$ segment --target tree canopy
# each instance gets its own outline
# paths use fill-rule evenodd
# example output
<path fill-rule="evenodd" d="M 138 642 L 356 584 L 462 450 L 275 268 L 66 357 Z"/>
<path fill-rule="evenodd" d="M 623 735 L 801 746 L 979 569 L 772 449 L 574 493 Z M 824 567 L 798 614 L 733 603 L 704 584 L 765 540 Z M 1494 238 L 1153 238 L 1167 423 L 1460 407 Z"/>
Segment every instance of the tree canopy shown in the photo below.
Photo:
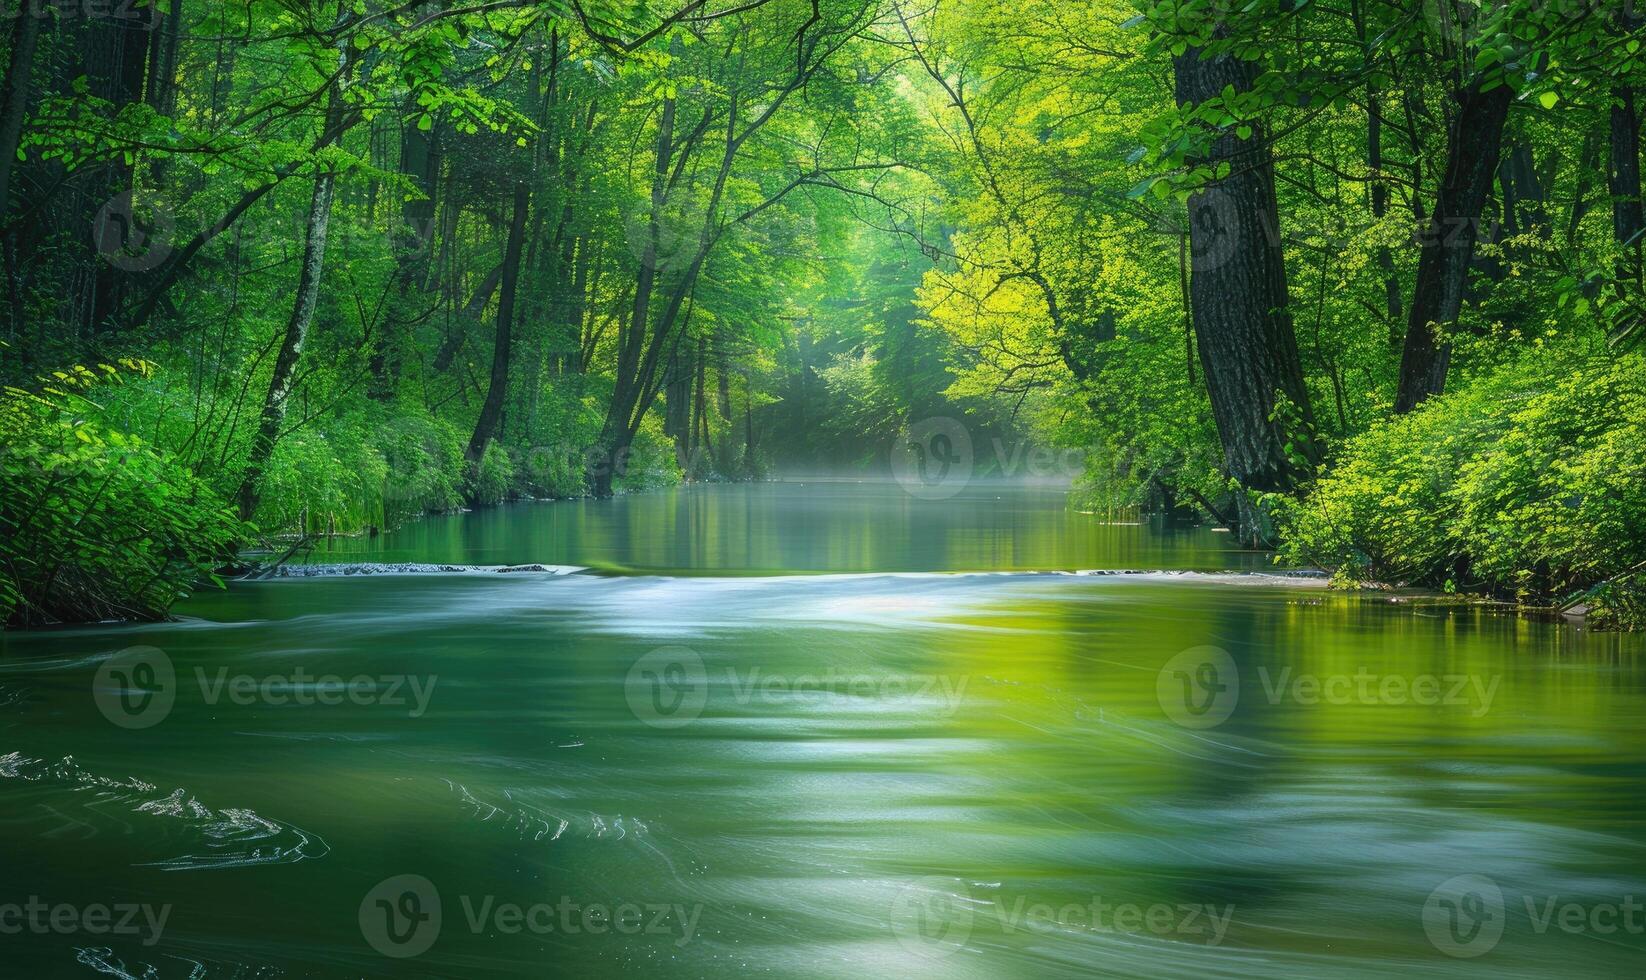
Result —
<path fill-rule="evenodd" d="M 911 423 L 936 416 L 961 418 L 978 439 L 1079 448 L 1086 497 L 1234 527 L 1248 539 L 1359 577 L 1403 577 L 1555 597 L 1609 582 L 1646 556 L 1638 459 L 1624 451 L 1639 417 L 1642 204 L 1639 170 L 1642 23 L 1631 7 L 1558 0 L 1184 2 L 1023 0 L 495 0 L 467 3 L 304 0 L 165 0 L 79 7 L 26 0 L 8 19 L 0 106 L 0 231 L 6 281 L 0 365 L 6 396 L 7 533 L 50 552 L 103 497 L 103 472 L 141 449 L 194 523 L 143 567 L 164 579 L 211 565 L 202 555 L 281 533 L 343 533 L 390 526 L 414 514 L 519 497 L 603 495 L 686 480 L 754 478 L 782 471 L 873 471 Z M 8 549 L 2 594 L 23 620 L 62 617 L 60 561 Z M 1561 410 L 1584 425 L 1514 447 L 1490 405 L 1576 391 L 1613 403 Z M 1449 411 L 1447 461 L 1392 460 L 1402 432 Z M 1420 549 L 1381 530 L 1411 505 L 1450 521 Z M 1541 544 L 1503 515 L 1524 504 L 1545 515 Z M 1585 546 L 1601 533 L 1623 538 L 1598 558 Z M 1600 480 L 1579 491 L 1548 472 Z"/>

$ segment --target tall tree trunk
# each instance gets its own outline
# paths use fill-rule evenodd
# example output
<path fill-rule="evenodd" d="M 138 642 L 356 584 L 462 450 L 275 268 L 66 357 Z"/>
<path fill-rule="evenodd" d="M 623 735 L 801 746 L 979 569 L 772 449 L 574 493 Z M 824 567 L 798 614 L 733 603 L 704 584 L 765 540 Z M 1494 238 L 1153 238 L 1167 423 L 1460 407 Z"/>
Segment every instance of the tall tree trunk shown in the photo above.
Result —
<path fill-rule="evenodd" d="M 1265 134 L 1257 131 L 1244 141 L 1231 131 L 1216 138 L 1204 164 L 1229 163 L 1230 175 L 1207 186 L 1188 200 L 1191 253 L 1190 299 L 1201 364 L 1224 453 L 1225 471 L 1243 487 L 1259 491 L 1286 491 L 1301 476 L 1287 449 L 1288 441 L 1310 460 L 1316 454 L 1311 432 L 1292 432 L 1274 410 L 1281 398 L 1291 401 L 1305 426 L 1312 430 L 1312 414 L 1288 306 L 1288 285 L 1281 242 L 1272 158 Z M 1174 59 L 1177 104 L 1194 105 L 1220 96 L 1227 86 L 1240 93 L 1252 88 L 1253 66 L 1225 54 L 1204 59 L 1197 48 Z M 1248 525 L 1246 535 L 1255 537 L 1260 529 Z M 1258 515 L 1247 513 L 1247 524 L 1256 524 Z"/>
<path fill-rule="evenodd" d="M 1608 337 L 1613 343 L 1638 333 L 1642 321 L 1639 298 L 1646 286 L 1646 248 L 1642 240 L 1646 233 L 1646 219 L 1643 215 L 1640 164 L 1640 122 L 1633 88 L 1620 87 L 1611 92 L 1614 102 L 1610 115 L 1610 156 L 1608 170 L 1608 187 L 1612 201 L 1614 237 L 1625 252 L 1617 263 L 1610 291 Z"/>
<path fill-rule="evenodd" d="M 1402 317 L 1402 297 L 1391 250 L 1385 245 L 1378 248 L 1377 263 L 1384 279 L 1385 304 L 1390 326 L 1391 345 L 1399 344 L 1400 339 L 1399 322 Z M 1368 168 L 1375 173 L 1382 170 L 1382 115 L 1378 92 L 1368 88 L 1369 108 L 1368 119 L 1367 154 Z M 1378 179 L 1371 184 L 1371 201 L 1373 217 L 1381 221 L 1387 214 L 1389 189 L 1386 180 Z"/>
<path fill-rule="evenodd" d="M 1457 94 L 1457 104 L 1447 141 L 1447 160 L 1421 247 L 1400 369 L 1395 411 L 1407 413 L 1428 397 L 1444 392 L 1452 345 L 1442 334 L 1458 317 L 1484 209 L 1497 169 L 1512 90 L 1504 84 L 1486 93 L 1472 87 Z"/>
<path fill-rule="evenodd" d="M 279 436 L 297 364 L 303 349 L 317 303 L 335 184 L 335 173 L 328 168 L 316 175 L 308 216 L 305 245 L 297 292 L 260 416 L 259 426 L 249 448 L 247 465 L 238 494 L 240 517 L 249 520 L 258 508 L 260 482 Z"/>
<path fill-rule="evenodd" d="M 637 272 L 631 315 L 619 334 L 613 396 L 602 427 L 598 448 L 608 457 L 598 461 L 590 476 L 594 495 L 601 497 L 611 496 L 617 462 L 629 446 L 628 421 L 643 382 L 638 375 L 650 326 L 652 298 L 658 272 L 662 214 L 666 196 L 670 161 L 673 155 L 676 100 L 665 99 L 662 105 L 655 147 L 646 232 Z"/>
<path fill-rule="evenodd" d="M 561 375 L 581 372 L 581 355 L 583 323 L 586 314 L 591 252 L 595 243 L 588 237 L 577 238 L 572 278 L 563 311 L 565 348 L 557 352 L 556 373 Z"/>
<path fill-rule="evenodd" d="M 745 373 L 745 396 L 744 415 L 745 441 L 743 467 L 745 476 L 752 480 L 756 474 L 755 457 L 755 430 L 752 417 L 752 402 L 753 380 L 751 375 Z"/>
<path fill-rule="evenodd" d="M 102 167 L 99 178 L 88 178 L 82 199 L 87 227 L 94 229 L 85 256 L 91 267 L 90 294 L 81 328 L 88 337 L 112 326 L 124 298 L 130 277 L 107 258 L 124 246 L 134 214 L 101 210 L 122 192 L 132 189 L 133 166 L 123 158 Z M 157 7 L 139 16 L 136 7 L 90 24 L 84 34 L 83 56 L 91 93 L 107 100 L 115 113 L 144 100 L 151 37 L 159 28 Z"/>
<path fill-rule="evenodd" d="M 14 21 L 10 47 L 10 59 L 0 96 L 0 225 L 9 214 L 9 187 L 29 98 L 35 48 L 41 20 L 32 10 L 20 10 Z"/>
<path fill-rule="evenodd" d="M 719 232 L 722 201 L 740 143 L 769 118 L 775 107 L 770 105 L 738 136 L 738 97 L 734 92 L 728 104 L 724 148 L 704 212 L 697 242 L 684 269 L 670 272 L 675 276 L 662 308 L 655 314 L 649 337 L 644 333 L 636 334 L 636 345 L 644 350 L 633 367 L 632 384 L 618 387 L 623 397 L 613 396 L 601 444 L 611 447 L 613 460 L 624 460 L 648 410 L 658 394 L 659 367 L 665 347 L 669 347 L 678 325 L 685 329 L 679 314 L 695 294 L 696 285 Z M 658 228 L 654 218 L 647 247 L 647 254 L 655 259 Z M 661 159 L 654 191 L 663 186 L 667 159 Z M 663 199 L 654 195 L 654 200 L 659 206 Z"/>
<path fill-rule="evenodd" d="M 259 423 L 248 450 L 247 465 L 237 495 L 239 514 L 243 520 L 251 520 L 260 501 L 259 486 L 280 434 L 296 369 L 317 304 L 337 175 L 331 165 L 321 164 L 316 174 L 306 225 L 305 244 L 295 299 L 260 414 Z M 346 49 L 339 57 L 343 69 L 328 91 L 324 132 L 339 131 L 345 107 L 342 91 L 352 58 Z"/>
<path fill-rule="evenodd" d="M 393 395 L 401 367 L 399 343 L 411 320 L 418 287 L 426 280 L 434 233 L 435 195 L 441 163 L 438 141 L 432 130 L 424 131 L 417 125 L 421 110 L 409 97 L 403 115 L 399 153 L 399 171 L 411 177 L 421 197 L 403 202 L 394 242 L 396 250 L 395 301 L 392 314 L 375 339 L 368 366 L 372 377 L 367 394 L 374 399 L 385 399 Z"/>
<path fill-rule="evenodd" d="M 1512 237 L 1548 229 L 1549 223 L 1547 208 L 1547 194 L 1537 170 L 1532 147 L 1528 139 L 1521 138 L 1514 141 L 1500 163 L 1498 175 L 1505 233 Z"/>
<path fill-rule="evenodd" d="M 694 455 L 697 447 L 702 447 L 709 457 L 709 463 L 713 464 L 713 448 L 709 433 L 709 425 L 706 408 L 706 381 L 707 357 L 706 338 L 699 336 L 693 359 L 695 365 L 694 394 L 690 435 L 688 439 L 687 478 L 692 479 L 698 469 Z"/>
<path fill-rule="evenodd" d="M 665 393 L 664 434 L 674 440 L 677 458 L 685 466 L 689 449 L 694 373 L 694 366 L 691 360 L 692 348 L 688 347 L 683 353 L 678 347 L 671 355 L 665 368 Z"/>
<path fill-rule="evenodd" d="M 170 115 L 175 107 L 177 57 L 183 11 L 183 0 L 170 0 L 170 9 L 163 13 L 157 12 L 157 23 L 150 33 L 148 58 L 149 64 L 145 95 L 147 103 L 162 115 Z"/>
<path fill-rule="evenodd" d="M 1387 181 L 1380 178 L 1383 165 L 1382 131 L 1384 122 L 1380 89 L 1374 84 L 1368 83 L 1366 91 L 1368 118 L 1366 152 L 1368 170 L 1376 177 L 1370 187 L 1372 213 L 1375 219 L 1382 220 L 1387 212 L 1389 188 Z M 1402 296 L 1391 251 L 1387 246 L 1378 246 L 1377 263 L 1384 280 L 1385 306 L 1389 324 L 1390 346 L 1397 346 L 1401 343 Z M 1350 0 L 1350 15 L 1364 60 L 1373 61 L 1376 56 L 1371 46 L 1361 0 Z"/>
<path fill-rule="evenodd" d="M 1592 200 L 1589 194 L 1594 172 L 1598 170 L 1603 136 L 1598 126 L 1587 131 L 1579 155 L 1571 210 L 1568 215 L 1565 236 L 1567 245 L 1571 247 L 1575 242 L 1579 227 L 1592 209 Z"/>
<path fill-rule="evenodd" d="M 1611 90 L 1613 104 L 1610 112 L 1610 157 L 1608 171 L 1608 185 L 1613 207 L 1614 235 L 1618 243 L 1633 246 L 1638 253 L 1641 235 L 1646 226 L 1646 218 L 1643 214 L 1640 161 L 1640 120 L 1636 106 L 1635 92 L 1632 88 L 1622 87 Z"/>
<path fill-rule="evenodd" d="M 532 187 L 526 180 L 516 182 L 513 198 L 513 207 L 501 276 L 496 333 L 488 391 L 466 451 L 466 457 L 473 473 L 477 474 L 487 446 L 497 429 L 507 393 L 513 334 L 513 317 Z"/>

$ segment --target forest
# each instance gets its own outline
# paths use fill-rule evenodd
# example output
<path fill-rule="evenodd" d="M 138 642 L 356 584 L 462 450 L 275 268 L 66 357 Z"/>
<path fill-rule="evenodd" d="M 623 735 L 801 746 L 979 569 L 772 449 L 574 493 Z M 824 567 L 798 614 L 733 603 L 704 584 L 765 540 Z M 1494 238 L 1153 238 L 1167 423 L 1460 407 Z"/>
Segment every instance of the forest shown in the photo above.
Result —
<path fill-rule="evenodd" d="M 1640 120 L 1646 31 L 1631 4 L 1560 0 L 1096 0 L 448 0 L 6 0 L 0 100 L 0 618 L 15 626 L 163 615 L 179 597 L 228 573 L 242 552 L 319 535 L 374 534 L 420 515 L 532 498 L 605 497 L 691 481 L 759 480 L 783 473 L 877 473 L 908 426 L 936 416 L 962 419 L 976 445 L 1028 444 L 1081 454 L 1076 493 L 1088 505 L 1225 527 L 1286 565 L 1325 568 L 1341 584 L 1407 585 L 1588 612 L 1598 624 L 1640 625 L 1646 609 L 1646 378 Z"/>

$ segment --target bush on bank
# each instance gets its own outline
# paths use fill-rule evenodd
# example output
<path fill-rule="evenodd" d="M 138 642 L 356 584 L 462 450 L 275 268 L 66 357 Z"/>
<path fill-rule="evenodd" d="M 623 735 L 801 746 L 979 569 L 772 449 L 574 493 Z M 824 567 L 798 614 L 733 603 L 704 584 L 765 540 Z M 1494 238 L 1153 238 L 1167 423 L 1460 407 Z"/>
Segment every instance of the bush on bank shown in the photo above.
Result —
<path fill-rule="evenodd" d="M 1646 356 L 1534 345 L 1523 354 L 1470 380 L 1453 392 L 1430 400 L 1409 415 L 1389 418 L 1341 445 L 1333 463 L 1303 499 L 1280 502 L 1283 537 L 1279 560 L 1324 567 L 1343 583 L 1415 584 L 1488 594 L 1532 604 L 1584 603 L 1602 624 L 1642 627 L 1646 561 Z"/>
<path fill-rule="evenodd" d="M 511 443 L 494 440 L 472 472 L 464 456 L 469 425 L 403 399 L 377 403 L 362 399 L 306 421 L 300 416 L 282 436 L 262 482 L 258 509 L 251 523 L 240 522 L 232 509 L 250 427 L 244 418 L 215 414 L 184 374 L 169 374 L 144 361 L 122 361 L 120 366 L 74 367 L 28 387 L 0 388 L 0 624 L 17 627 L 112 619 L 156 619 L 201 582 L 215 581 L 214 569 L 239 546 L 279 533 L 346 534 L 394 526 L 419 515 L 525 497 L 570 497 L 586 493 L 584 446 L 597 438 L 600 418 L 591 404 L 571 397 L 515 429 Z M 616 481 L 618 490 L 647 489 L 679 481 L 670 441 L 650 419 Z"/>
<path fill-rule="evenodd" d="M 137 437 L 109 425 L 96 390 L 118 384 L 125 374 L 148 375 L 148 365 L 130 360 L 121 366 L 75 367 L 33 391 L 9 386 L 0 391 L 0 621 L 15 627 L 67 621 L 157 618 L 198 581 L 212 578 L 213 561 L 246 532 L 219 494 L 170 454 Z"/>

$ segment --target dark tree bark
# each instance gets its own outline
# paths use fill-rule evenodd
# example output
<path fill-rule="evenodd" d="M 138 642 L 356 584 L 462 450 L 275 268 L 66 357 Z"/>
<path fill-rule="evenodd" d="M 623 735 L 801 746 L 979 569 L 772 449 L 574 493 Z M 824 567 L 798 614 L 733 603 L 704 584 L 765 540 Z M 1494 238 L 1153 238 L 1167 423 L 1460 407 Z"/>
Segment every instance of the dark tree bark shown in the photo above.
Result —
<path fill-rule="evenodd" d="M 1531 143 L 1523 136 L 1506 133 L 1497 173 L 1497 195 L 1484 206 L 1480 232 L 1471 269 L 1464 288 L 1465 302 L 1478 304 L 1488 299 L 1499 284 L 1508 281 L 1517 262 L 1525 262 L 1535 257 L 1537 249 L 1517 240 L 1522 235 L 1542 236 L 1549 228 L 1549 218 L 1543 181 L 1537 170 Z M 1511 329 L 1520 329 L 1528 318 L 1537 315 L 1537 304 L 1511 292 L 1492 312 L 1495 319 Z M 1489 254 L 1482 252 L 1480 245 L 1493 246 Z"/>
<path fill-rule="evenodd" d="M 694 393 L 687 459 L 688 464 L 687 477 L 692 479 L 697 469 L 694 451 L 701 446 L 709 458 L 709 464 L 713 464 L 713 448 L 709 433 L 706 399 L 707 346 L 705 337 L 698 337 L 694 358 L 695 368 Z"/>
<path fill-rule="evenodd" d="M 1280 398 L 1289 399 L 1312 429 L 1312 415 L 1288 307 L 1288 286 L 1280 237 L 1272 158 L 1263 133 L 1257 131 L 1244 141 L 1231 131 L 1217 137 L 1204 164 L 1229 163 L 1231 173 L 1190 198 L 1188 205 L 1191 253 L 1190 299 L 1199 352 L 1228 474 L 1244 487 L 1260 491 L 1290 490 L 1300 475 L 1285 446 L 1291 440 L 1304 457 L 1313 459 L 1315 450 L 1309 434 L 1288 432 L 1283 420 L 1270 421 Z M 1197 104 L 1219 96 L 1228 85 L 1238 92 L 1251 89 L 1253 66 L 1225 54 L 1204 59 L 1196 48 L 1174 59 L 1178 105 Z"/>
<path fill-rule="evenodd" d="M 146 82 L 146 102 L 162 115 L 171 115 L 175 108 L 177 59 L 183 12 L 183 0 L 171 0 L 169 11 L 157 15 L 159 22 L 150 33 L 149 46 L 149 70 Z"/>
<path fill-rule="evenodd" d="M 1638 333 L 1642 321 L 1639 298 L 1646 283 L 1643 238 L 1646 234 L 1646 218 L 1643 214 L 1640 163 L 1640 124 L 1634 88 L 1620 87 L 1612 91 L 1613 104 L 1610 114 L 1608 187 L 1612 203 L 1614 237 L 1625 252 L 1616 264 L 1612 282 L 1608 285 L 1609 339 L 1617 343 Z"/>
<path fill-rule="evenodd" d="M 1395 409 L 1399 413 L 1409 412 L 1428 397 L 1444 392 L 1452 347 L 1442 333 L 1458 317 L 1484 209 L 1497 172 L 1504 127 L 1513 92 L 1506 84 L 1485 93 L 1473 87 L 1456 94 L 1457 105 L 1447 139 L 1447 161 L 1422 241 L 1401 363 Z"/>
<path fill-rule="evenodd" d="M 398 169 L 411 178 L 421 196 L 402 203 L 394 244 L 396 249 L 395 300 L 391 322 L 375 338 L 368 366 L 371 375 L 368 396 L 380 400 L 392 397 L 401 369 L 400 342 L 409 322 L 416 321 L 410 308 L 416 304 L 415 292 L 426 279 L 434 234 L 435 197 L 441 165 L 439 143 L 432 130 L 424 131 L 417 126 L 421 110 L 409 97 L 402 119 Z"/>
<path fill-rule="evenodd" d="M 1498 175 L 1502 204 L 1504 232 L 1510 237 L 1548 228 L 1547 194 L 1536 167 L 1532 147 L 1525 138 L 1515 141 L 1501 161 Z"/>
<path fill-rule="evenodd" d="M 755 429 L 752 416 L 752 404 L 753 382 L 751 376 L 745 375 L 745 394 L 744 417 L 745 441 L 743 467 L 745 477 L 751 479 L 755 478 L 757 469 L 755 461 L 756 448 L 755 435 Z"/>
<path fill-rule="evenodd" d="M 411 177 L 422 197 L 404 201 L 401 208 L 397 263 L 397 280 L 408 288 L 425 280 L 429 248 L 434 236 L 435 198 L 441 163 L 441 152 L 438 140 L 432 130 L 427 132 L 418 128 L 416 116 L 419 110 L 409 106 L 403 127 L 400 149 L 400 170 Z"/>
<path fill-rule="evenodd" d="M 1610 157 L 1608 169 L 1608 186 L 1613 206 L 1613 223 L 1615 239 L 1621 244 L 1638 247 L 1642 232 L 1646 227 L 1646 217 L 1643 213 L 1640 164 L 1640 120 L 1636 106 L 1635 91 L 1631 88 L 1617 88 L 1612 91 L 1613 104 L 1610 113 Z"/>
<path fill-rule="evenodd" d="M 524 180 L 516 182 L 513 198 L 513 207 L 501 276 L 497 318 L 497 326 L 488 391 L 466 451 L 466 457 L 472 469 L 477 471 L 488 444 L 497 430 L 507 392 L 513 336 L 513 316 L 531 194 L 530 184 Z"/>
<path fill-rule="evenodd" d="M 87 337 L 114 326 L 130 282 L 130 276 L 104 257 L 123 246 L 133 215 L 112 213 L 105 223 L 95 220 L 105 205 L 132 186 L 133 167 L 119 159 L 103 167 L 98 177 L 89 177 L 81 189 L 82 227 L 93 228 L 93 235 L 86 239 L 86 258 L 91 268 L 89 300 L 83 307 L 82 331 Z M 91 93 L 108 101 L 115 113 L 144 100 L 151 37 L 159 30 L 158 8 L 128 8 L 88 24 L 83 33 L 82 56 Z"/>
<path fill-rule="evenodd" d="M 20 11 L 13 24 L 8 68 L 0 94 L 0 223 L 4 222 L 9 212 L 9 186 L 29 100 L 35 50 L 41 19 L 30 11 Z"/>
<path fill-rule="evenodd" d="M 1387 246 L 1380 246 L 1377 255 L 1378 266 L 1384 277 L 1385 303 L 1390 325 L 1391 344 L 1398 344 L 1400 340 L 1398 324 L 1402 317 L 1403 306 L 1401 292 L 1391 251 Z M 1369 104 L 1367 146 L 1367 167 L 1375 173 L 1382 170 L 1382 114 L 1377 92 L 1368 90 Z M 1381 220 L 1387 215 L 1389 190 L 1387 182 L 1380 179 L 1371 184 L 1371 202 L 1374 218 Z"/>
<path fill-rule="evenodd" d="M 597 462 L 590 475 L 595 496 L 611 496 L 617 461 L 628 448 L 632 436 L 628 432 L 629 419 L 645 381 L 639 376 L 650 323 L 652 299 L 659 266 L 662 213 L 666 199 L 669 169 L 674 150 L 675 99 L 665 99 L 662 105 L 654 153 L 646 234 L 637 271 L 631 314 L 619 335 L 613 395 L 601 433 L 600 448 L 610 454 L 610 458 Z"/>
<path fill-rule="evenodd" d="M 1402 339 L 1399 324 L 1402 318 L 1402 297 L 1391 250 L 1386 246 L 1379 246 L 1377 262 L 1384 279 L 1385 303 L 1389 324 L 1391 346 L 1398 346 Z M 1366 152 L 1368 169 L 1375 175 L 1383 168 L 1383 118 L 1381 94 L 1376 85 L 1368 83 L 1366 92 L 1368 113 Z M 1350 0 L 1350 15 L 1363 56 L 1370 61 L 1375 57 L 1369 39 L 1364 10 L 1360 0 Z M 1389 187 L 1386 180 L 1375 179 L 1370 186 L 1371 205 L 1374 218 L 1381 220 L 1387 213 Z"/>
<path fill-rule="evenodd" d="M 571 282 L 566 297 L 563 311 L 565 348 L 555 352 L 556 374 L 581 373 L 583 368 L 581 354 L 582 348 L 583 326 L 588 304 L 591 256 L 595 243 L 589 238 L 577 239 Z"/>
<path fill-rule="evenodd" d="M 442 340 L 432 363 L 433 368 L 438 374 L 447 371 L 467 341 L 467 328 L 470 321 L 478 321 L 501 281 L 503 265 L 500 261 L 486 277 L 462 309 L 462 316 L 455 330 L 450 330 Z"/>
<path fill-rule="evenodd" d="M 1568 247 L 1575 242 L 1579 227 L 1592 209 L 1593 200 L 1589 193 L 1594 173 L 1598 170 L 1603 135 L 1597 126 L 1586 133 L 1579 157 L 1572 206 L 1568 214 L 1565 236 Z"/>
<path fill-rule="evenodd" d="M 693 347 L 687 346 L 684 352 L 677 348 L 671 355 L 665 369 L 664 397 L 665 405 L 663 428 L 666 435 L 675 441 L 677 455 L 683 466 L 688 457 L 692 418 L 691 413 L 694 391 L 695 366 L 692 361 Z"/>

